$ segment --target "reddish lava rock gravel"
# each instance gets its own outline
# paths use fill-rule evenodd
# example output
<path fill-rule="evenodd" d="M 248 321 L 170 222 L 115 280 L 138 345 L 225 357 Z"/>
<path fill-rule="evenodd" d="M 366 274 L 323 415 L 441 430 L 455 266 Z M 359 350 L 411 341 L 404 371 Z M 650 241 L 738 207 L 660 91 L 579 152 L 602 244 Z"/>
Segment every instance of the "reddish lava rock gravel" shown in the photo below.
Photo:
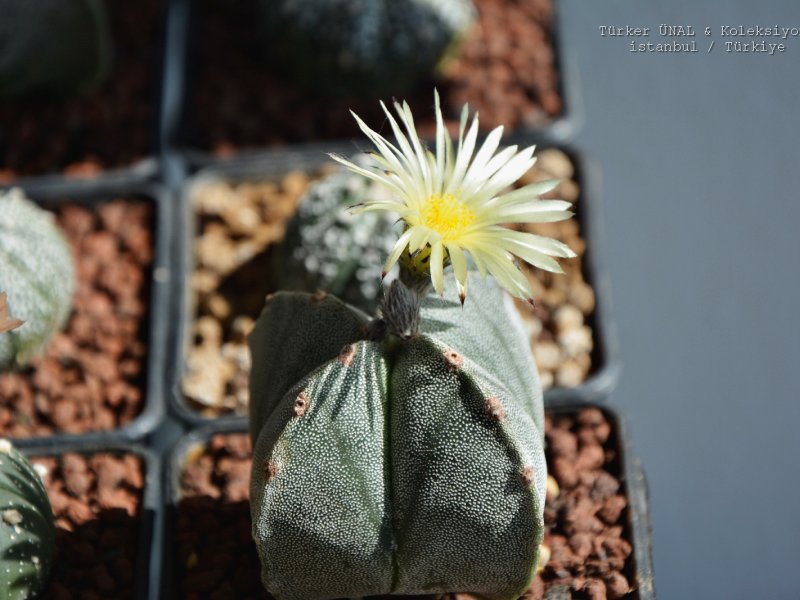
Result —
<path fill-rule="evenodd" d="M 55 600 L 121 600 L 133 597 L 133 590 L 144 477 L 142 464 L 139 458 L 131 454 L 120 455 L 101 453 L 86 455 L 69 453 L 56 457 L 40 457 L 31 459 L 36 469 L 44 474 L 43 478 L 53 510 L 56 524 L 56 543 L 51 580 L 41 597 Z"/>
<path fill-rule="evenodd" d="M 241 148 L 355 137 L 360 133 L 348 110 L 353 110 L 374 128 L 386 121 L 376 99 L 330 98 L 295 87 L 272 71 L 261 57 L 266 53 L 264 39 L 255 25 L 259 20 L 256 0 L 222 3 L 210 0 L 196 2 L 189 68 L 188 118 L 184 133 L 188 145 L 224 155 Z M 435 85 L 440 92 L 446 120 L 455 128 L 462 105 L 466 102 L 480 113 L 482 127 L 487 130 L 501 124 L 509 131 L 524 126 L 542 126 L 563 113 L 553 39 L 553 0 L 475 0 L 479 18 L 443 78 L 423 82 L 413 92 L 396 91 L 394 97 L 409 100 L 420 134 L 430 137 L 435 129 L 432 92 Z"/>
<path fill-rule="evenodd" d="M 141 412 L 145 394 L 150 269 L 153 259 L 153 205 L 142 200 L 115 200 L 92 207 L 69 203 L 53 210 L 73 250 L 76 272 L 76 284 L 72 313 L 65 330 L 56 335 L 44 354 L 24 369 L 0 374 L 0 436 L 17 438 L 113 429 L 129 423 Z"/>
<path fill-rule="evenodd" d="M 546 427 L 548 469 L 558 485 L 548 484 L 548 499 L 545 511 L 545 544 L 551 551 L 550 559 L 524 596 L 524 600 L 613 600 L 637 598 L 627 519 L 627 500 L 619 478 L 620 469 L 617 442 L 612 424 L 602 411 L 596 408 L 586 408 L 575 412 L 547 412 Z M 246 600 L 271 599 L 260 585 L 260 566 L 251 533 L 248 499 L 251 456 L 249 436 L 245 434 L 217 434 L 209 444 L 190 451 L 181 474 L 181 497 L 176 508 L 176 519 L 172 534 L 176 559 L 175 571 L 176 597 L 194 600 L 206 598 Z M 418 600 L 475 600 L 470 594 L 459 593 L 440 596 L 412 596 Z M 372 599 L 391 600 L 398 596 L 380 596 Z"/>

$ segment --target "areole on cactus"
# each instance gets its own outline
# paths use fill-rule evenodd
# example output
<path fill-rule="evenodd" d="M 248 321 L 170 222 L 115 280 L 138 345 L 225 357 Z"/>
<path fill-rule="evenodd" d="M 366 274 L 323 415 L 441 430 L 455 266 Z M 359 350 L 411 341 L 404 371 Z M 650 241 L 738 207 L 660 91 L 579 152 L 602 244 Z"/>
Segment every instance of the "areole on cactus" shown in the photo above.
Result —
<path fill-rule="evenodd" d="M 379 151 L 370 167 L 337 158 L 352 170 L 386 186 L 392 196 L 365 200 L 362 209 L 396 211 L 407 226 L 388 257 L 386 269 L 400 261 L 400 276 L 386 289 L 375 319 L 329 295 L 283 292 L 270 297 L 251 335 L 250 429 L 255 449 L 250 493 L 253 533 L 262 562 L 262 583 L 280 600 L 316 600 L 384 594 L 471 592 L 489 600 L 511 600 L 520 597 L 534 576 L 543 529 L 546 471 L 543 444 L 542 389 L 519 319 L 509 297 L 485 274 L 490 273 L 512 294 L 529 298 L 529 290 L 513 262 L 514 254 L 556 272 L 559 268 L 551 256 L 573 255 L 562 243 L 501 228 L 500 223 L 562 220 L 570 216 L 563 201 L 537 199 L 555 184 L 536 185 L 503 195 L 502 191 L 533 164 L 532 149 L 497 151 L 500 133 L 493 133 L 475 156 L 477 121 L 464 138 L 465 115 L 456 153 L 445 134 L 437 102 L 438 131 L 436 155 L 423 148 L 406 105 L 397 107 L 406 135 L 386 110 L 399 149 L 359 122 Z M 452 264 L 457 289 L 444 286 L 446 265 Z"/>

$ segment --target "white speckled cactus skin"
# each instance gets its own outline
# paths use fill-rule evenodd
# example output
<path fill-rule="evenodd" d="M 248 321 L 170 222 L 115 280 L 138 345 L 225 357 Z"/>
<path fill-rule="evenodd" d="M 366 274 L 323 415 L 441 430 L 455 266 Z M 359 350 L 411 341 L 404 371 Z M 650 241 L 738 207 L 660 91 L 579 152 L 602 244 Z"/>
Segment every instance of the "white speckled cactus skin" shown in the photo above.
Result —
<path fill-rule="evenodd" d="M 368 197 L 373 198 L 386 191 L 365 178 L 344 169 L 340 169 L 314 183 L 300 201 L 296 215 L 289 225 L 286 236 L 275 255 L 273 271 L 278 289 L 313 292 L 323 290 L 332 293 L 347 303 L 371 313 L 376 309 L 382 288 L 380 278 L 385 258 L 391 251 L 396 237 L 395 224 L 397 216 L 384 211 L 374 211 L 356 215 L 347 210 Z"/>
<path fill-rule="evenodd" d="M 7 600 L 24 600 L 35 597 L 36 593 L 43 588 L 48 578 L 55 538 L 55 529 L 52 512 L 46 491 L 39 476 L 25 457 L 12 447 L 8 440 L 0 440 L 0 598 Z"/>
<path fill-rule="evenodd" d="M 330 94 L 365 94 L 371 98 L 390 93 L 399 94 L 424 79 L 431 78 L 444 58 L 453 52 L 475 19 L 475 9 L 470 0 L 262 0 L 265 36 L 275 63 L 284 66 L 291 77 L 308 88 Z"/>
<path fill-rule="evenodd" d="M 330 296 L 323 298 L 296 293 L 279 293 L 270 299 L 250 339 L 254 374 L 251 383 L 251 432 L 254 442 L 251 502 L 253 533 L 262 561 L 262 582 L 278 600 L 312 600 L 373 595 L 471 592 L 493 600 L 515 600 L 527 588 L 534 573 L 543 532 L 546 465 L 543 450 L 543 413 L 541 387 L 525 339 L 511 319 L 518 319 L 493 281 L 478 281 L 476 273 L 463 311 L 457 298 L 428 296 L 423 303 L 421 333 L 404 341 L 390 335 L 382 341 L 365 340 L 366 318 Z"/>
<path fill-rule="evenodd" d="M 71 311 L 71 300 L 74 288 L 74 268 L 71 251 L 63 235 L 54 222 L 52 214 L 42 209 L 26 198 L 18 188 L 4 193 L 0 192 L 0 290 L 7 292 L 7 300 L 10 314 L 26 322 L 21 327 L 0 335 L 0 370 L 19 364 L 24 364 L 44 348 L 55 333 L 62 328 Z"/>
<path fill-rule="evenodd" d="M 104 0 L 0 0 L 0 97 L 21 95 L 32 92 L 41 92 L 57 94 L 80 92 L 97 84 L 108 70 L 111 60 L 111 38 Z"/>

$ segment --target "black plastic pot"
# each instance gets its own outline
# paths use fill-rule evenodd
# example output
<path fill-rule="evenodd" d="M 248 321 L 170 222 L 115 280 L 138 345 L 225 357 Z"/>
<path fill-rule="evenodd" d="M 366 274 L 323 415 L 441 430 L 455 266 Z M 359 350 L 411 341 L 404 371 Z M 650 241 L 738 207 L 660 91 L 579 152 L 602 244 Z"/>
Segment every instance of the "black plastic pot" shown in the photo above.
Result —
<path fill-rule="evenodd" d="M 174 110 L 164 112 L 169 115 L 161 130 L 168 132 L 167 145 L 170 149 L 179 148 L 191 169 L 200 169 L 215 163 L 220 159 L 212 151 L 192 147 L 185 139 L 192 113 L 190 85 L 193 71 L 190 46 L 193 42 L 195 23 L 199 9 L 187 0 L 172 0 L 168 27 L 167 54 L 165 70 L 170 76 L 164 80 L 174 93 L 170 100 Z M 516 134 L 562 142 L 570 140 L 580 127 L 583 117 L 576 63 L 572 60 L 569 48 L 562 42 L 560 30 L 560 10 L 557 3 L 553 2 L 553 14 L 552 41 L 555 59 L 554 66 L 559 75 L 558 91 L 563 105 L 562 112 L 556 117 L 539 125 L 524 125 L 512 130 Z M 292 145 L 290 151 L 312 151 L 319 145 L 319 141 L 309 141 Z M 244 147 L 236 150 L 237 156 L 256 155 L 271 149 L 266 147 L 254 148 Z M 328 142 L 341 147 L 347 140 L 340 139 Z M 292 114 L 287 114 L 287 118 L 292 118 Z"/>
<path fill-rule="evenodd" d="M 178 238 L 172 293 L 182 313 L 174 315 L 171 339 L 172 362 L 168 377 L 169 401 L 173 412 L 189 425 L 199 425 L 209 420 L 190 407 L 183 397 L 181 386 L 192 321 L 195 313 L 194 299 L 187 284 L 194 262 L 192 247 L 196 234 L 196 217 L 191 208 L 190 197 L 194 187 L 214 181 L 253 181 L 274 180 L 292 170 L 312 172 L 330 161 L 326 152 L 352 153 L 352 148 L 328 144 L 316 146 L 314 152 L 295 148 L 221 162 L 202 170 L 186 182 L 180 197 L 181 206 L 178 221 L 182 223 Z M 577 217 L 589 249 L 585 257 L 585 277 L 595 290 L 596 306 L 588 322 L 594 333 L 593 368 L 586 380 L 576 388 L 554 388 L 545 392 L 545 402 L 547 406 L 557 405 L 576 397 L 586 400 L 596 400 L 605 396 L 616 386 L 621 370 L 616 329 L 611 310 L 610 283 L 604 260 L 603 210 L 599 193 L 597 170 L 577 152 L 571 149 L 550 144 L 569 154 L 576 171 L 576 178 L 582 190 L 581 199 L 576 205 Z M 245 420 L 244 416 L 225 415 L 222 420 Z"/>
<path fill-rule="evenodd" d="M 628 502 L 624 527 L 626 539 L 632 544 L 633 548 L 626 571 L 633 576 L 631 600 L 656 600 L 652 559 L 652 535 L 649 512 L 647 483 L 639 462 L 635 455 L 625 422 L 615 411 L 605 405 L 574 399 L 570 402 L 565 401 L 556 407 L 546 409 L 546 413 L 552 415 L 576 415 L 581 409 L 592 407 L 601 409 L 612 425 L 611 440 L 621 483 Z M 162 598 L 179 598 L 176 578 L 176 549 L 173 535 L 181 499 L 181 472 L 189 457 L 203 450 L 215 434 L 248 434 L 247 423 L 219 420 L 203 427 L 195 429 L 180 439 L 165 462 L 164 485 L 164 495 L 167 506 L 166 510 L 163 552 L 164 560 L 161 589 Z M 217 510 L 212 501 L 203 505 L 210 511 Z M 238 553 L 240 561 L 243 553 Z M 253 576 L 258 577 L 257 570 Z"/>
<path fill-rule="evenodd" d="M 21 448 L 36 447 L 56 447 L 73 439 L 92 444 L 116 441 L 132 441 L 141 440 L 157 427 L 165 413 L 163 394 L 163 373 L 169 309 L 169 283 L 172 265 L 171 253 L 173 216 L 171 212 L 174 203 L 170 194 L 162 187 L 153 183 L 137 182 L 126 179 L 124 183 L 101 180 L 96 181 L 89 187 L 86 182 L 56 181 L 39 182 L 25 189 L 26 194 L 35 201 L 50 206 L 72 203 L 94 206 L 115 198 L 142 198 L 152 202 L 154 207 L 154 257 L 150 272 L 150 284 L 147 369 L 143 408 L 140 414 L 131 422 L 121 428 L 105 431 L 92 431 L 79 434 L 56 433 L 48 436 L 14 439 L 14 443 Z"/>
<path fill-rule="evenodd" d="M 134 600 L 144 600 L 157 598 L 155 583 L 158 579 L 161 567 L 160 542 L 161 523 L 163 519 L 163 505 L 160 474 L 162 470 L 159 456 L 149 449 L 139 444 L 116 441 L 94 441 L 74 440 L 58 444 L 32 445 L 25 448 L 24 452 L 28 458 L 61 456 L 67 453 L 75 453 L 83 455 L 106 453 L 118 455 L 133 454 L 142 461 L 145 481 L 141 499 L 141 510 L 138 516 L 136 558 L 133 576 L 133 588 L 131 596 Z M 95 556 L 98 564 L 106 560 L 112 560 L 114 556 L 103 557 Z M 59 568 L 58 564 L 53 564 L 54 571 Z M 92 540 L 86 540 L 86 544 L 92 544 Z"/>
<path fill-rule="evenodd" d="M 77 175 L 67 175 L 60 171 L 54 171 L 33 175 L 26 175 L 16 178 L 4 185 L 8 187 L 37 187 L 57 186 L 66 183 L 77 189 L 92 189 L 99 184 L 115 184 L 122 185 L 133 182 L 137 183 L 158 180 L 162 174 L 162 166 L 161 155 L 165 147 L 165 131 L 175 119 L 172 99 L 175 95 L 174 73 L 168 68 L 169 54 L 174 46 L 170 25 L 171 1 L 167 0 L 158 9 L 158 37 L 153 44 L 153 54 L 156 58 L 151 66 L 153 86 L 152 93 L 147 101 L 152 107 L 152 118 L 148 124 L 149 144 L 146 155 L 130 164 L 110 167 L 98 173 L 87 176 Z M 125 143 L 125 127 L 120 125 L 118 133 L 120 145 Z M 13 106 L 13 101 L 9 100 L 3 103 Z M 119 48 L 114 48 L 115 54 L 119 55 Z M 42 135 L 52 135 L 51 132 L 42 132 Z M 8 143 L 13 144 L 14 140 L 9 138 Z M 86 92 L 90 97 L 93 91 Z M 114 76 L 113 68 L 110 77 Z M 5 166 L 0 163 L 0 169 Z M 23 99 L 18 102 L 27 102 Z"/>

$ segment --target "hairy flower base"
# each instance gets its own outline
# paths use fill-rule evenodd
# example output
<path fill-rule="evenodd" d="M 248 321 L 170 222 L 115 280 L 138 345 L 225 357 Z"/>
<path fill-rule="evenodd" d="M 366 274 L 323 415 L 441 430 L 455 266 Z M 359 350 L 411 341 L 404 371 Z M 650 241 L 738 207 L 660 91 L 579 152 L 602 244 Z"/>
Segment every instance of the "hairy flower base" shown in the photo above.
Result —
<path fill-rule="evenodd" d="M 444 290 L 444 267 L 449 262 L 453 267 L 460 297 L 466 297 L 468 272 L 467 256 L 473 260 L 481 275 L 492 274 L 512 295 L 531 301 L 531 291 L 528 282 L 515 263 L 516 256 L 540 268 L 557 273 L 563 272 L 554 257 L 575 257 L 574 252 L 561 242 L 545 237 L 509 229 L 504 224 L 560 221 L 572 216 L 569 203 L 562 200 L 541 200 L 539 196 L 555 188 L 557 181 L 538 182 L 507 192 L 508 188 L 534 165 L 534 145 L 519 151 L 515 145 L 498 151 L 503 127 L 492 130 L 477 151 L 478 117 L 474 116 L 467 131 L 468 106 L 462 112 L 457 151 L 445 129 L 437 92 L 435 106 L 437 125 L 435 154 L 423 146 L 416 132 L 412 114 L 407 104 L 394 103 L 403 130 L 385 104 L 381 103 L 398 145 L 393 144 L 367 126 L 357 115 L 353 114 L 360 128 L 375 145 L 377 152 L 370 154 L 373 164 L 365 168 L 338 156 L 331 156 L 353 171 L 384 185 L 393 197 L 367 200 L 357 208 L 361 211 L 386 210 L 398 213 L 407 226 L 388 257 L 384 270 L 384 275 L 405 255 L 409 255 L 406 266 L 422 269 L 428 274 L 436 291 L 441 295 Z"/>

